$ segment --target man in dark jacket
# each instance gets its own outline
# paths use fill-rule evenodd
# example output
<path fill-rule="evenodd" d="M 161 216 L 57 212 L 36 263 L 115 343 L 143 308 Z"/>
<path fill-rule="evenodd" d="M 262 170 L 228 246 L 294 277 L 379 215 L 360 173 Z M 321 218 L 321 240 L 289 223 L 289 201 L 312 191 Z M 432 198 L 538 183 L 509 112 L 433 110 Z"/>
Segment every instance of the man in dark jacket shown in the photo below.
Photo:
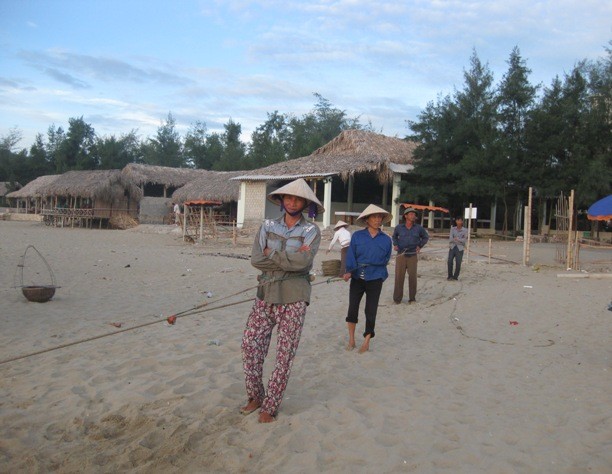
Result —
<path fill-rule="evenodd" d="M 392 237 L 394 248 L 397 251 L 393 300 L 397 304 L 402 303 L 404 282 L 406 273 L 408 273 L 409 299 L 409 304 L 416 302 L 417 282 L 417 274 L 418 254 L 423 247 L 428 243 L 429 236 L 426 230 L 416 222 L 416 212 L 414 208 L 408 207 L 404 212 L 405 223 L 399 224 L 395 229 Z"/>

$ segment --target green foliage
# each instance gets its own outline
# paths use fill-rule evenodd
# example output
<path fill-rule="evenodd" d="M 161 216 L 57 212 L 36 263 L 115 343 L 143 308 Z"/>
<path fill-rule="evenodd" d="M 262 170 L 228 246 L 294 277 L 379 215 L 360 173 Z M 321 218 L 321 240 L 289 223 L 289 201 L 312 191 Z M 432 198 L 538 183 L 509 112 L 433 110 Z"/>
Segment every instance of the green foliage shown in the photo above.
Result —
<path fill-rule="evenodd" d="M 63 173 L 70 170 L 91 170 L 97 167 L 95 156 L 92 152 L 95 139 L 95 129 L 81 118 L 70 118 L 68 131 L 65 137 L 59 145 L 55 154 L 55 167 L 57 173 Z"/>
<path fill-rule="evenodd" d="M 172 167 L 184 167 L 186 163 L 183 153 L 183 147 L 181 139 L 176 127 L 176 123 L 171 113 L 169 113 L 165 122 L 160 125 L 155 138 L 149 138 L 146 142 L 142 143 L 140 151 L 145 164 Z"/>
<path fill-rule="evenodd" d="M 140 145 L 136 133 L 133 129 L 130 133 L 123 135 L 118 139 L 113 135 L 106 137 L 100 137 L 96 138 L 94 150 L 95 159 L 99 164 L 99 169 L 121 169 L 130 163 L 137 162 L 140 160 Z"/>
<path fill-rule="evenodd" d="M 493 87 L 493 78 L 486 65 L 482 64 L 474 52 L 470 60 L 471 68 L 464 73 L 464 87 L 452 96 L 446 96 L 428 104 L 417 121 L 407 122 L 413 133 L 409 138 L 421 143 L 415 154 L 415 172 L 400 200 L 433 200 L 442 205 L 479 200 L 500 200 L 507 212 L 510 205 L 517 211 L 529 188 L 533 186 L 539 199 L 553 198 L 562 191 L 576 190 L 577 205 L 584 207 L 611 192 L 612 174 L 612 52 L 607 48 L 608 58 L 595 63 L 581 62 L 562 80 L 556 77 L 549 88 L 544 88 L 541 97 L 537 97 L 539 87 L 531 85 L 528 78 L 530 72 L 518 49 L 514 48 L 508 61 L 508 69 L 497 89 Z"/>

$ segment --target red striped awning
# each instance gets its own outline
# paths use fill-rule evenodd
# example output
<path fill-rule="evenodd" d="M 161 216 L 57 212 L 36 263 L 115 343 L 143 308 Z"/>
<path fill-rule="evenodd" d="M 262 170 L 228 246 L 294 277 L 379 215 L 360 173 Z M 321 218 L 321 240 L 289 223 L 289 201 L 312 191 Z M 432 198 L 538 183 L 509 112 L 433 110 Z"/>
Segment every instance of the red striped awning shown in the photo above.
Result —
<path fill-rule="evenodd" d="M 436 206 L 422 205 L 415 204 L 409 203 L 403 203 L 399 206 L 406 208 L 411 207 L 417 210 L 434 211 L 439 211 L 445 213 L 449 213 L 449 210 L 445 208 Z"/>

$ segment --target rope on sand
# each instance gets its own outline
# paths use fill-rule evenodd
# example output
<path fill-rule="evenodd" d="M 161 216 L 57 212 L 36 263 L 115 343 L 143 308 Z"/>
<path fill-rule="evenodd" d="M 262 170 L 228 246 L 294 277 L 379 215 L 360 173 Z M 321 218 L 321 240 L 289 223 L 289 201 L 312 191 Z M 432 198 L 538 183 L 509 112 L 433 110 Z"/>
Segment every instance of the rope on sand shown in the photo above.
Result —
<path fill-rule="evenodd" d="M 214 304 L 270 283 L 291 279 L 296 277 L 288 277 L 290 278 L 275 279 L 261 283 L 260 284 L 217 299 L 212 302 L 206 302 L 175 314 L 166 318 L 151 321 L 127 328 L 90 337 L 52 347 L 38 351 L 6 359 L 0 361 L 0 365 L 20 360 L 65 348 L 111 336 L 160 323 L 165 322 L 173 324 L 180 318 L 209 311 L 216 310 L 253 301 L 253 297 L 217 306 L 210 307 L 209 304 Z M 326 283 L 327 284 L 335 281 L 339 281 L 343 279 L 335 277 L 310 285 L 315 286 Z"/>

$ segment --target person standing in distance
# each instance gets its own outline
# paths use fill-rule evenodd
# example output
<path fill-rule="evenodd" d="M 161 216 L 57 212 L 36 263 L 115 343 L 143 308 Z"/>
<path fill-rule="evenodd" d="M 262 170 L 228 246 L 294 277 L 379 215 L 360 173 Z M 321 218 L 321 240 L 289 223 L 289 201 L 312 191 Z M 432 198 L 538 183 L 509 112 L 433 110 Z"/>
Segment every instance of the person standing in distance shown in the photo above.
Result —
<path fill-rule="evenodd" d="M 462 260 L 465 246 L 468 236 L 468 230 L 463 227 L 463 218 L 459 216 L 455 218 L 455 225 L 451 227 L 449 238 L 449 250 L 447 266 L 448 266 L 448 275 L 447 280 L 457 280 L 460 273 Z M 453 273 L 453 265 L 455 262 L 455 268 Z"/>
<path fill-rule="evenodd" d="M 346 271 L 346 256 L 350 242 L 351 238 L 351 234 L 348 228 L 349 224 L 341 220 L 339 220 L 334 227 L 335 232 L 332 240 L 326 252 L 329 253 L 337 240 L 341 247 L 341 260 L 339 276 L 342 278 Z"/>
<path fill-rule="evenodd" d="M 267 199 L 280 205 L 282 214 L 278 219 L 266 219 L 255 236 L 250 263 L 262 272 L 258 277 L 259 284 L 255 301 L 247 320 L 241 346 L 248 403 L 239 410 L 244 416 L 260 409 L 259 422 L 266 423 L 274 421 L 283 397 L 289 378 L 292 365 L 299 343 L 311 292 L 310 274 L 315 256 L 320 246 L 321 234 L 318 226 L 306 220 L 302 213 L 307 211 L 310 218 L 325 211 L 314 193 L 303 179 L 297 179 L 269 194 Z M 277 344 L 275 365 L 268 382 L 267 392 L 262 382 L 264 361 L 268 352 L 273 330 L 277 326 Z"/>
<path fill-rule="evenodd" d="M 395 228 L 392 237 L 394 248 L 397 252 L 395 274 L 395 282 L 393 299 L 396 304 L 400 304 L 403 297 L 403 289 L 406 273 L 408 274 L 409 300 L 409 304 L 416 302 L 418 254 L 421 250 L 428 242 L 429 236 L 426 230 L 416 222 L 416 210 L 411 207 L 407 207 L 404 212 L 405 223 L 398 224 Z"/>

